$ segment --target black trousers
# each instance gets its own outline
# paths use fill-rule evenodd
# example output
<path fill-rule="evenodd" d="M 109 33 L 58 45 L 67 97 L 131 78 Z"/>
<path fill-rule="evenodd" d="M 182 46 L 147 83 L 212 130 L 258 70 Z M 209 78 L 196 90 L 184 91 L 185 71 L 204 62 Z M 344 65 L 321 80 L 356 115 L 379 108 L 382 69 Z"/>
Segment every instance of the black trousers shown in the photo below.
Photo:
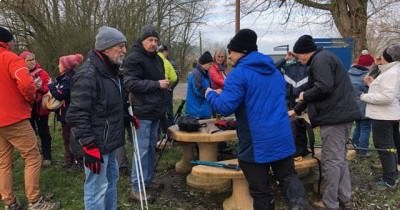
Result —
<path fill-rule="evenodd" d="M 296 206 L 299 209 L 307 209 L 307 205 L 304 196 L 304 187 L 302 183 L 298 178 L 294 168 L 293 156 L 288 157 L 274 162 L 264 164 L 252 163 L 239 160 L 240 167 L 243 171 L 247 181 L 248 181 L 250 194 L 253 199 L 253 206 L 254 210 L 275 210 L 275 205 L 274 200 L 272 195 L 271 184 L 273 180 L 272 176 L 268 174 L 271 167 L 272 169 L 274 178 L 278 181 L 285 200 L 289 208 Z"/>
<path fill-rule="evenodd" d="M 41 149 L 44 161 L 45 160 L 50 160 L 52 159 L 51 154 L 51 141 L 52 141 L 48 124 L 48 117 L 41 117 L 35 116 L 30 119 L 30 121 L 32 126 L 35 131 L 39 136 L 41 141 Z"/>
<path fill-rule="evenodd" d="M 398 162 L 399 163 L 396 163 L 400 165 L 400 139 L 399 122 L 397 121 L 394 122 L 393 131 L 393 135 L 395 146 L 397 150 L 397 156 Z"/>
<path fill-rule="evenodd" d="M 395 149 L 394 132 L 395 134 L 394 128 L 395 129 L 397 121 L 383 120 L 372 120 L 373 141 L 375 148 L 380 149 Z M 383 172 L 383 180 L 391 185 L 395 184 L 395 179 L 396 181 L 398 175 L 397 166 L 398 161 L 397 158 L 397 152 L 378 151 L 380 161 L 381 161 Z M 398 126 L 397 131 L 398 133 Z"/>

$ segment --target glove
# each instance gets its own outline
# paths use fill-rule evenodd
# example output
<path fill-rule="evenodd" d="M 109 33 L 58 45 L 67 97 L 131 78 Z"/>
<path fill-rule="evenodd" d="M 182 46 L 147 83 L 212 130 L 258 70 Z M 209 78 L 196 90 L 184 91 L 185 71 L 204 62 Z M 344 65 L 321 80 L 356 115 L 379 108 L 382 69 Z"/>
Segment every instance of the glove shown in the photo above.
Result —
<path fill-rule="evenodd" d="M 139 129 L 140 125 L 140 122 L 138 118 L 134 115 L 132 115 L 132 121 L 136 129 Z"/>
<path fill-rule="evenodd" d="M 95 174 L 99 174 L 101 170 L 101 163 L 103 163 L 103 159 L 99 149 L 96 145 L 92 144 L 84 146 L 82 148 L 84 152 L 84 164 L 91 172 Z"/>

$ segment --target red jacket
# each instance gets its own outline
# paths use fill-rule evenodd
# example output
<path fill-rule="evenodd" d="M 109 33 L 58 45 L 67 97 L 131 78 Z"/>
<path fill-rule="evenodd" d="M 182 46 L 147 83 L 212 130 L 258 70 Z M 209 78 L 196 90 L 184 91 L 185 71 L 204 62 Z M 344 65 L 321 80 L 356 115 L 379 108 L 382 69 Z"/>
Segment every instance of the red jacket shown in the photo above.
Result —
<path fill-rule="evenodd" d="M 37 89 L 35 102 L 35 106 L 33 106 L 37 109 L 32 112 L 37 116 L 32 116 L 33 118 L 38 117 L 46 117 L 49 115 L 49 111 L 47 109 L 43 109 L 41 105 L 42 99 L 44 94 L 45 95 L 49 90 L 48 86 L 50 79 L 50 78 L 47 72 L 38 65 L 36 65 L 38 66 L 34 69 L 30 71 L 30 74 L 34 80 L 39 77 L 40 78 L 42 82 L 41 87 Z"/>
<path fill-rule="evenodd" d="M 218 65 L 214 63 L 210 68 L 209 70 L 209 74 L 211 81 L 211 87 L 214 89 L 222 89 L 224 85 L 224 81 L 226 77 L 226 75 L 224 71 L 220 69 Z"/>
<path fill-rule="evenodd" d="M 36 88 L 32 78 L 29 73 L 24 60 L 15 54 L 9 51 L 7 43 L 0 42 L 0 127 L 4 127 L 22 121 L 31 117 L 31 105 L 35 99 Z"/>

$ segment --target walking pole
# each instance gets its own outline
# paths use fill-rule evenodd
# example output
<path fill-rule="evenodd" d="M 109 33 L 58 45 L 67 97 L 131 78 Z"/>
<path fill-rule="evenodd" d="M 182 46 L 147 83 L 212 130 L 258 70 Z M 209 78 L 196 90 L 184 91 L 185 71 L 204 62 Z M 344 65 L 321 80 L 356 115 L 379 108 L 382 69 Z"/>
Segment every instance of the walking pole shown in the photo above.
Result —
<path fill-rule="evenodd" d="M 142 210 L 144 209 L 148 210 L 148 206 L 147 197 L 144 180 L 142 166 L 140 156 L 136 130 L 134 122 L 131 119 L 130 125 L 132 133 L 133 156 L 133 158 L 135 162 L 135 168 L 138 181 L 139 195 L 140 202 Z M 133 116 L 133 112 L 132 108 L 133 102 L 132 104 L 131 94 L 129 94 L 128 99 L 131 106 L 129 108 L 129 112 L 131 116 Z M 143 205 L 143 196 L 144 198 L 145 203 Z"/>
<path fill-rule="evenodd" d="M 364 150 L 377 151 L 388 152 L 393 153 L 397 153 L 397 149 L 393 148 L 386 149 L 380 148 L 367 148 L 357 147 L 354 145 L 353 144 L 354 148 L 347 148 L 347 150 Z M 322 148 L 322 146 L 320 145 L 316 145 L 313 147 L 318 148 Z"/>

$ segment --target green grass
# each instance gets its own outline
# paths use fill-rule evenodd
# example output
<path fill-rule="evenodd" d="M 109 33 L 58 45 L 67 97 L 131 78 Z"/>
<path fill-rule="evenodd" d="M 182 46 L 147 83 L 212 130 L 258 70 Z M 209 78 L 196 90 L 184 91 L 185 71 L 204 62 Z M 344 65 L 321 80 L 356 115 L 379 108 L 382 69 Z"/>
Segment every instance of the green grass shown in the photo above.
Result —
<path fill-rule="evenodd" d="M 52 116 L 50 124 L 53 139 L 52 144 L 52 152 L 54 163 L 51 167 L 41 170 L 41 189 L 43 193 L 54 193 L 54 200 L 61 202 L 62 209 L 69 210 L 75 210 L 84 209 L 83 202 L 83 193 L 84 175 L 83 171 L 67 171 L 62 168 L 63 158 L 63 142 L 61 136 L 61 125 L 57 124 L 55 132 L 53 132 Z M 379 169 L 371 169 L 371 160 L 378 160 L 377 154 L 373 152 L 373 157 L 368 160 L 361 160 L 357 158 L 350 162 L 352 177 L 353 199 L 357 206 L 357 209 L 400 209 L 400 190 L 380 192 L 374 191 L 371 186 L 379 176 L 381 172 Z M 210 205 L 214 206 L 218 209 L 221 205 L 223 200 L 229 194 L 203 194 L 189 192 L 184 186 L 180 186 L 176 191 L 161 192 L 161 196 L 166 198 L 158 200 L 154 203 L 149 205 L 151 209 L 164 210 L 187 209 L 194 208 L 199 205 L 204 208 L 199 207 L 195 209 L 207 209 Z M 158 167 L 158 175 L 163 176 L 168 173 L 173 176 L 182 178 L 177 185 L 184 185 L 184 176 L 174 174 L 174 165 L 180 159 L 181 155 L 179 147 L 174 147 L 166 151 Z M 23 170 L 23 162 L 17 151 L 14 155 L 14 187 L 15 193 L 18 198 L 26 208 L 27 202 L 24 193 Z M 121 176 L 118 185 L 118 210 L 140 209 L 139 204 L 128 202 L 128 195 L 130 191 L 129 178 L 125 176 Z M 310 186 L 306 186 L 307 194 L 307 198 L 310 203 L 318 198 Z M 319 129 L 315 129 L 316 145 L 320 145 Z M 282 199 L 277 199 L 277 209 L 283 209 Z M 0 203 L 0 209 L 5 208 Z M 126 147 L 130 151 L 129 143 Z M 175 102 L 176 108 L 179 102 Z M 164 195 L 168 193 L 173 195 Z"/>

